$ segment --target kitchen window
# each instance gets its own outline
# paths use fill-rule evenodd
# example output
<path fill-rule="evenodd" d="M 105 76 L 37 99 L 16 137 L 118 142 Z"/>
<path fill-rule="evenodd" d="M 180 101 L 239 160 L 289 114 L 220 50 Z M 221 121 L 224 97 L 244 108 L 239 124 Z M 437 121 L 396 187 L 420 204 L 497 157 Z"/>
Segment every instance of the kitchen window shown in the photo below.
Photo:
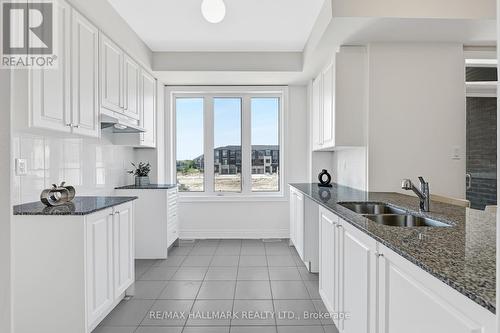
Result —
<path fill-rule="evenodd" d="M 173 175 L 176 179 L 182 197 L 204 198 L 217 196 L 230 198 L 272 196 L 283 197 L 284 116 L 286 103 L 286 87 L 249 87 L 243 90 L 239 87 L 172 87 L 168 89 L 172 110 L 172 138 L 174 142 L 176 162 Z"/>

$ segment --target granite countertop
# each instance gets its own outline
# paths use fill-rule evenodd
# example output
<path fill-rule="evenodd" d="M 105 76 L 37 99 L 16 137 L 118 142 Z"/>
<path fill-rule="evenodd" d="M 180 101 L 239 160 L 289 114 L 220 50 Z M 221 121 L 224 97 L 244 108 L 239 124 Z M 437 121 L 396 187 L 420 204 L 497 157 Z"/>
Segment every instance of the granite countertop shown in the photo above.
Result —
<path fill-rule="evenodd" d="M 13 206 L 13 214 L 16 215 L 86 215 L 115 206 L 138 199 L 135 197 L 120 197 L 116 196 L 108 197 L 80 196 L 74 198 L 71 202 L 58 206 L 48 207 L 40 202 L 34 202 Z"/>
<path fill-rule="evenodd" d="M 175 184 L 151 184 L 149 185 L 138 186 L 134 185 L 130 185 L 118 187 L 114 188 L 116 189 L 163 189 L 167 190 L 170 189 L 175 188 L 178 186 Z"/>
<path fill-rule="evenodd" d="M 431 212 L 420 213 L 418 198 L 412 196 L 395 193 L 366 192 L 335 184 L 330 188 L 320 188 L 316 184 L 307 183 L 303 184 L 289 184 L 305 195 L 372 237 L 378 241 L 490 311 L 496 313 L 496 225 L 490 220 L 469 218 L 465 208 L 437 202 L 431 202 Z M 385 203 L 401 208 L 418 215 L 430 217 L 453 225 L 450 227 L 439 228 L 423 227 L 407 227 L 403 228 L 380 225 L 338 204 L 345 201 L 358 202 L 368 201 Z"/>

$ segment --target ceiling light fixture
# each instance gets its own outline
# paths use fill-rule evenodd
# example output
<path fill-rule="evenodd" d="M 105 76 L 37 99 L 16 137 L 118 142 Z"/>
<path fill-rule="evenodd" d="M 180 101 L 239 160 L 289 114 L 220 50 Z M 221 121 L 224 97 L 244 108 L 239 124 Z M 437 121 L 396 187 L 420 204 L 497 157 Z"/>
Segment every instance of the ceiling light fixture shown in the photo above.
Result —
<path fill-rule="evenodd" d="M 203 0 L 201 6 L 201 10 L 204 17 L 208 22 L 213 23 L 220 23 L 224 19 L 226 12 L 226 7 L 223 0 Z"/>

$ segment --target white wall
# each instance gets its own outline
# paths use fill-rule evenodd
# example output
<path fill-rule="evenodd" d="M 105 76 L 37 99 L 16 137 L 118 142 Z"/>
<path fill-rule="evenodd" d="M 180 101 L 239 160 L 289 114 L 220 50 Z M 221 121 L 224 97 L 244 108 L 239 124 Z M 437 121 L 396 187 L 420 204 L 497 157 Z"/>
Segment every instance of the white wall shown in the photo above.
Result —
<path fill-rule="evenodd" d="M 254 201 L 246 200 L 238 202 L 218 201 L 216 197 L 212 202 L 182 202 L 178 205 L 180 225 L 180 238 L 265 238 L 288 237 L 289 233 L 288 208 L 288 200 L 274 201 L 270 200 Z M 286 177 L 285 184 L 293 182 L 307 182 L 310 174 L 307 157 L 308 153 L 307 106 L 307 86 L 290 86 L 289 93 L 288 124 L 285 135 L 286 163 Z M 288 194 L 288 185 L 284 192 Z"/>
<path fill-rule="evenodd" d="M 390 44 L 370 44 L 369 49 L 369 137 L 368 142 L 369 166 L 368 188 L 372 191 L 394 191 L 403 192 L 400 187 L 402 178 L 411 178 L 416 181 L 417 176 L 423 176 L 430 184 L 431 193 L 440 194 L 460 198 L 465 198 L 465 151 L 466 143 L 464 63 L 463 46 L 459 44 L 414 44 L 392 43 Z M 451 159 L 453 146 L 460 146 L 462 157 L 459 161 Z"/>
<path fill-rule="evenodd" d="M 376 1 L 370 0 L 332 0 L 333 17 L 391 17 L 414 18 L 455 18 L 474 19 L 495 18 L 495 0 L 477 0 L 473 1 L 463 0 L 438 0 L 380 0 Z"/>
<path fill-rule="evenodd" d="M 148 69 L 151 69 L 152 59 L 152 52 L 147 46 L 130 27 L 125 21 L 114 9 L 108 1 L 104 0 L 67 0 L 71 4 L 96 25 L 102 31 L 115 42 L 144 66 Z"/>
<path fill-rule="evenodd" d="M 11 161 L 10 152 L 11 139 L 10 118 L 11 113 L 10 96 L 10 70 L 1 69 L 0 72 L 0 157 L 3 161 L 0 165 L 0 174 L 4 175 L 0 179 L 0 186 L 2 190 L 0 193 L 0 287 L 0 332 L 10 332 L 11 328 L 11 281 L 10 277 L 11 271 L 11 255 L 10 224 L 12 211 L 11 200 L 11 188 L 10 165 L 8 161 Z"/>
<path fill-rule="evenodd" d="M 367 150 L 364 146 L 359 148 L 351 148 L 332 152 L 334 176 L 335 181 L 339 184 L 361 190 L 367 190 Z"/>

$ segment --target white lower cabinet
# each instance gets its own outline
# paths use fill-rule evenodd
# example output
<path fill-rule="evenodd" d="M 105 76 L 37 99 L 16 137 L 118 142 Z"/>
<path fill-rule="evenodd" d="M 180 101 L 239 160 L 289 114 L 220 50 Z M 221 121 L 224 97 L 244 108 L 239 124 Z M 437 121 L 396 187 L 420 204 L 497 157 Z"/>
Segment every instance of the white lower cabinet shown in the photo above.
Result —
<path fill-rule="evenodd" d="M 431 333 L 480 333 L 495 332 L 495 318 L 493 314 L 456 291 L 439 280 L 384 246 L 379 245 L 380 249 L 378 287 L 379 332 L 390 333 L 418 333 L 422 332 Z"/>
<path fill-rule="evenodd" d="M 138 197 L 135 206 L 135 219 L 134 234 L 135 242 L 134 257 L 137 259 L 167 259 L 168 253 L 168 248 L 172 246 L 179 238 L 179 224 L 177 216 L 177 187 L 167 189 L 116 189 L 115 191 L 117 196 L 134 196 Z"/>
<path fill-rule="evenodd" d="M 333 320 L 340 332 L 357 333 L 422 333 L 495 333 L 495 315 L 391 250 L 379 243 L 363 232 L 325 208 L 319 206 L 319 245 L 320 253 L 319 292 L 327 309 L 333 316 Z"/>
<path fill-rule="evenodd" d="M 106 312 L 112 304 L 115 296 L 113 289 L 113 221 L 114 214 L 112 210 L 107 210 L 91 215 L 88 219 L 86 226 L 86 278 L 87 292 L 88 324 L 90 325 Z"/>
<path fill-rule="evenodd" d="M 304 195 L 298 191 L 293 188 L 290 188 L 290 238 L 297 252 L 303 261 L 304 259 Z"/>
<path fill-rule="evenodd" d="M 13 270 L 12 290 L 13 300 L 13 331 L 17 333 L 50 333 L 57 332 L 90 333 L 121 300 L 134 281 L 134 202 L 130 202 L 87 215 L 55 215 L 15 215 L 13 222 L 13 256 L 15 263 Z"/>

